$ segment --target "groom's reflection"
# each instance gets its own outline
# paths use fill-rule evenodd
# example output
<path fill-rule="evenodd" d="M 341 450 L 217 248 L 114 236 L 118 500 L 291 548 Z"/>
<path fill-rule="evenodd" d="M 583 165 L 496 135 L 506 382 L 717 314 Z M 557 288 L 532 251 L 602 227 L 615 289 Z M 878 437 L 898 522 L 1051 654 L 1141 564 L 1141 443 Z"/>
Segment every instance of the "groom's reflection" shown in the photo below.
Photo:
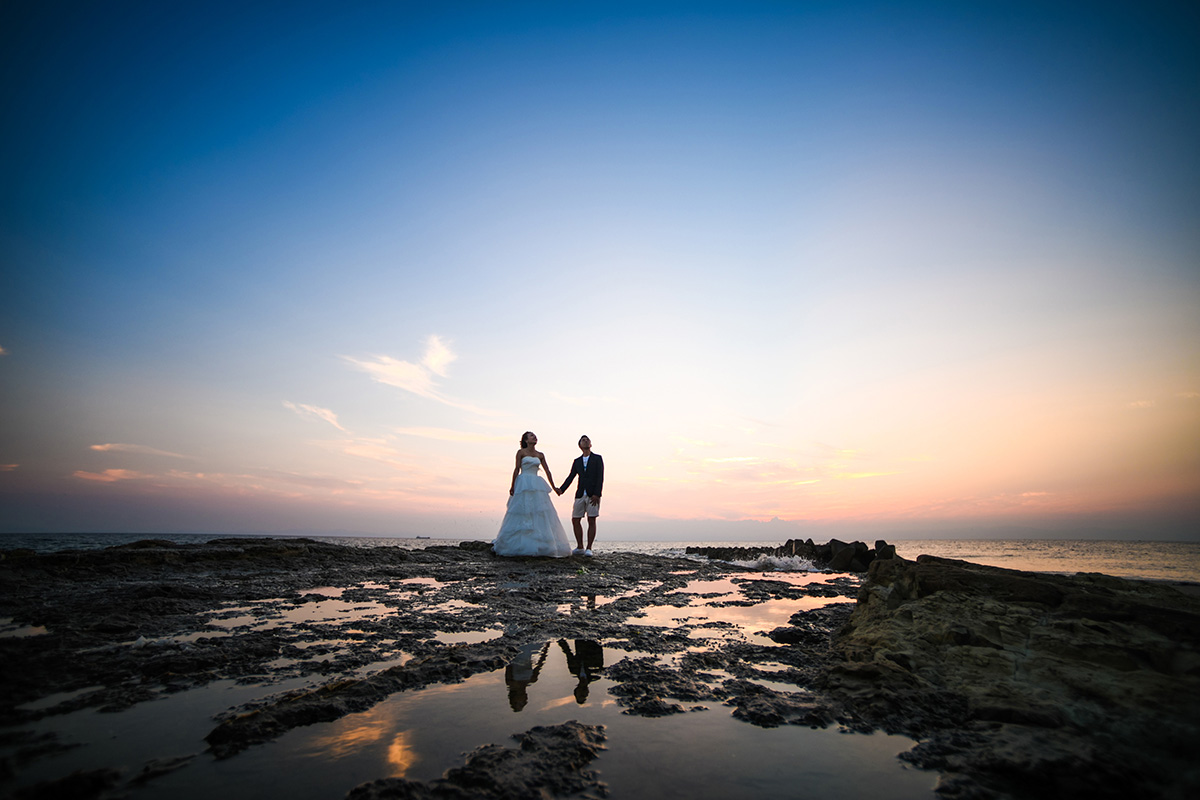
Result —
<path fill-rule="evenodd" d="M 574 653 L 565 639 L 559 639 L 558 644 L 565 654 L 570 674 L 578 679 L 578 683 L 573 693 L 578 704 L 582 705 L 586 702 L 589 690 L 589 684 L 600 677 L 599 672 L 604 669 L 603 656 L 603 649 L 600 643 L 594 640 L 576 639 Z"/>
<path fill-rule="evenodd" d="M 536 681 L 549 651 L 549 641 L 525 645 L 520 648 L 517 657 L 505 668 L 505 680 L 508 687 L 509 704 L 514 712 L 520 712 L 528 702 L 527 687 Z M 535 654 L 538 659 L 534 665 Z"/>

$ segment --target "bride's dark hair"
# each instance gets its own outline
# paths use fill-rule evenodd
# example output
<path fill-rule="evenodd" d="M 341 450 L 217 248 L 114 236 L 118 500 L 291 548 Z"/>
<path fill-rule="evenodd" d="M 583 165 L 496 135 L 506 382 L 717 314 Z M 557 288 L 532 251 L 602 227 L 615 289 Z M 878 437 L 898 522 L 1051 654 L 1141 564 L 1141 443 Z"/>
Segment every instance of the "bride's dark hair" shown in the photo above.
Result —
<path fill-rule="evenodd" d="M 528 447 L 527 438 L 528 436 L 532 435 L 532 431 L 526 431 L 521 438 L 520 444 L 522 448 Z"/>

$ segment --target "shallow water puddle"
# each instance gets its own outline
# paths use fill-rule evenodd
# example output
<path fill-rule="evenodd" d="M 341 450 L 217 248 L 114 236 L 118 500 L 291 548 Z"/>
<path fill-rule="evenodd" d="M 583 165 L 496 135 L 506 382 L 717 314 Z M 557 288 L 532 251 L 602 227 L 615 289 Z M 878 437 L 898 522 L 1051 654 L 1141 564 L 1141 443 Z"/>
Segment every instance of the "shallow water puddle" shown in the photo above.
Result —
<path fill-rule="evenodd" d="M 576 614 L 595 610 L 615 602 L 651 592 L 662 586 L 662 581 L 649 580 L 639 582 L 633 587 L 625 591 L 607 595 L 601 594 L 581 594 L 568 603 L 563 603 L 556 606 L 556 614 Z"/>
<path fill-rule="evenodd" d="M 302 596 L 312 594 L 333 598 L 340 598 L 342 594 L 346 591 L 346 587 L 342 587 L 324 586 L 300 591 L 299 594 Z"/>
<path fill-rule="evenodd" d="M 12 618 L 0 619 L 0 638 L 14 638 L 36 636 L 47 634 L 47 629 L 43 626 L 33 626 L 16 624 Z"/>
<path fill-rule="evenodd" d="M 331 599 L 295 604 L 283 599 L 265 601 L 260 605 L 223 608 L 205 624 L 229 631 L 245 627 L 255 630 L 262 630 L 299 624 L 339 623 L 373 619 L 394 613 L 389 607 L 375 601 L 353 602 L 332 598 Z"/>
<path fill-rule="evenodd" d="M 35 711 L 49 709 L 92 692 L 102 690 L 106 687 L 98 685 L 76 690 L 51 694 L 36 700 L 15 707 L 20 710 Z"/>
<path fill-rule="evenodd" d="M 477 675 L 461 683 L 399 693 L 366 711 L 323 724 L 296 729 L 278 739 L 221 762 L 202 755 L 187 766 L 131 792 L 130 798 L 170 796 L 179 800 L 279 796 L 295 800 L 340 797 L 360 783 L 389 776 L 431 781 L 464 761 L 464 754 L 483 744 L 515 745 L 510 736 L 538 725 L 555 725 L 569 720 L 606 725 L 607 748 L 592 765 L 615 798 L 754 798 L 774 797 L 932 799 L 936 774 L 907 769 L 895 757 L 914 743 L 900 736 L 850 734 L 792 726 L 764 729 L 733 719 L 728 708 L 709 703 L 710 709 L 654 719 L 625 715 L 607 690 L 613 684 L 604 674 L 605 666 L 640 654 L 607 649 L 589 640 L 557 640 L 530 643 L 508 668 Z"/>
<path fill-rule="evenodd" d="M 49 717 L 24 725 L 0 730 L 57 734 L 61 744 L 80 746 L 35 761 L 20 770 L 20 785 L 27 786 L 42 780 L 61 777 L 75 770 L 94 770 L 118 765 L 129 771 L 124 777 L 131 778 L 150 760 L 201 754 L 206 748 L 203 738 L 214 726 L 212 715 L 267 694 L 317 683 L 300 679 L 294 679 L 266 688 L 258 684 L 243 685 L 231 680 L 218 681 L 204 687 L 161 696 L 119 712 L 107 713 L 86 709 Z M 154 796 L 155 783 L 150 782 L 146 796 Z M 56 704 L 70 698 L 56 695 Z M 37 701 L 36 705 L 52 701 L 50 697 Z"/>
<path fill-rule="evenodd" d="M 414 577 L 405 579 L 390 587 L 389 595 L 396 597 L 404 598 L 414 595 L 420 595 L 431 589 L 435 589 L 447 584 L 430 577 Z"/>
<path fill-rule="evenodd" d="M 693 624 L 716 623 L 735 627 L 741 634 L 763 643 L 774 644 L 764 634 L 786 624 L 796 612 L 821 608 L 833 602 L 838 602 L 840 598 L 804 597 L 792 599 L 749 600 L 743 593 L 742 586 L 746 579 L 736 578 L 691 581 L 682 589 L 668 595 L 688 595 L 687 604 L 678 607 L 662 605 L 643 610 L 633 623 L 655 627 L 677 627 L 682 621 Z M 730 633 L 712 627 L 691 631 L 692 638 L 726 638 Z M 796 575 L 796 585 L 805 585 L 811 581 Z M 769 580 L 776 580 L 774 573 Z"/>
<path fill-rule="evenodd" d="M 452 633 L 438 631 L 435 635 L 435 639 L 440 642 L 448 644 L 475 644 L 497 638 L 504 634 L 503 629 L 496 628 L 479 631 L 471 631 Z"/>

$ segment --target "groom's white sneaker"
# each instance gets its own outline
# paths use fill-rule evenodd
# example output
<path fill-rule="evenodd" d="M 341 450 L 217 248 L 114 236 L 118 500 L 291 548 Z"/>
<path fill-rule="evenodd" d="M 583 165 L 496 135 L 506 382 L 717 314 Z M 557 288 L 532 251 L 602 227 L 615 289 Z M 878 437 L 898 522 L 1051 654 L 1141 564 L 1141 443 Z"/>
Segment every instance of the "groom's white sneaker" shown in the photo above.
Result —
<path fill-rule="evenodd" d="M 591 549 L 587 549 L 582 552 L 582 554 L 586 557 L 592 557 L 593 553 Z"/>
<path fill-rule="evenodd" d="M 575 556 L 586 555 L 590 555 L 590 551 L 586 551 L 580 548 L 577 548 L 572 551 L 572 555 Z"/>

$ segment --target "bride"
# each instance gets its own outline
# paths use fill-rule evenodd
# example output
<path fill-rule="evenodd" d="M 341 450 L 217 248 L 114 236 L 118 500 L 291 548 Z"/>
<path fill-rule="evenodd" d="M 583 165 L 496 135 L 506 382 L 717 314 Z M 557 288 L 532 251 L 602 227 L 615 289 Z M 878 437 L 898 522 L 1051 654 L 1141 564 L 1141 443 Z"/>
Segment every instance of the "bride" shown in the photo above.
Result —
<path fill-rule="evenodd" d="M 535 449 L 537 438 L 532 432 L 524 432 L 521 441 L 521 448 L 517 453 L 507 509 L 498 534 L 492 544 L 495 553 L 502 556 L 540 556 L 563 557 L 571 555 L 572 547 L 550 499 L 552 478 L 543 454 Z M 539 465 L 545 468 L 547 481 L 538 474 Z"/>

